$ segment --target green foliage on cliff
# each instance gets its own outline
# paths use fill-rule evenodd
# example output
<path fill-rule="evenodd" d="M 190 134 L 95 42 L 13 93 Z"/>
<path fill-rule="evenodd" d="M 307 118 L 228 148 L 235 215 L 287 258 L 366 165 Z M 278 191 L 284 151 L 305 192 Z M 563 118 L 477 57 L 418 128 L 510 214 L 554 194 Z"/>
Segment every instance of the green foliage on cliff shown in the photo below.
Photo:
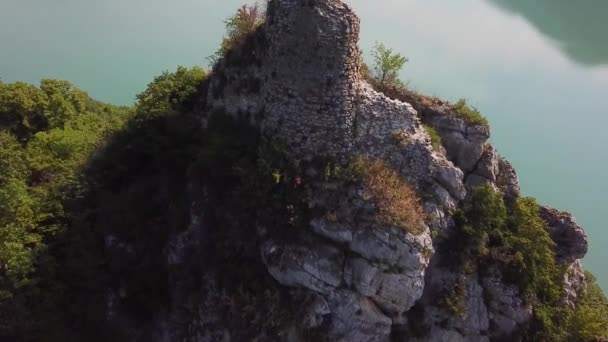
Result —
<path fill-rule="evenodd" d="M 586 276 L 587 288 L 580 293 L 576 309 L 572 313 L 568 323 L 567 330 L 569 332 L 571 341 L 592 341 L 600 337 L 608 337 L 608 300 L 597 283 L 595 278 L 590 272 L 586 272 Z"/>
<path fill-rule="evenodd" d="M 238 9 L 236 13 L 224 21 L 226 28 L 226 33 L 222 41 L 220 48 L 211 56 L 208 59 L 211 65 L 215 64 L 231 50 L 235 47 L 243 43 L 247 37 L 254 33 L 265 21 L 266 15 L 264 8 L 256 3 L 252 5 L 244 5 Z"/>
<path fill-rule="evenodd" d="M 528 331 L 524 333 L 523 338 L 530 341 L 587 341 L 606 336 L 608 324 L 607 301 L 590 275 L 588 280 L 589 284 L 588 290 L 582 294 L 581 301 L 574 312 L 562 303 L 564 267 L 556 262 L 553 242 L 550 237 L 546 225 L 539 216 L 539 208 L 534 199 L 528 198 L 517 198 L 506 202 L 501 195 L 488 186 L 480 186 L 473 192 L 470 203 L 455 217 L 460 230 L 449 243 L 456 243 L 464 248 L 464 252 L 454 252 L 452 261 L 460 266 L 473 263 L 481 273 L 496 269 L 500 271 L 504 280 L 517 286 L 526 301 L 534 307 L 534 317 Z"/>
<path fill-rule="evenodd" d="M 460 117 L 472 124 L 481 125 L 487 127 L 489 126 L 487 119 L 475 108 L 468 105 L 466 99 L 460 99 L 454 106 L 455 114 Z"/>
<path fill-rule="evenodd" d="M 477 260 L 478 269 L 483 270 L 495 268 L 501 271 L 503 279 L 518 286 L 521 294 L 535 307 L 536 324 L 534 334 L 545 334 L 555 337 L 560 336 L 561 332 L 557 331 L 557 321 L 560 317 L 552 310 L 547 309 L 562 307 L 559 303 L 563 284 L 563 271 L 555 262 L 554 244 L 550 238 L 547 228 L 539 215 L 539 207 L 532 198 L 517 198 L 507 204 L 501 195 L 488 186 L 481 186 L 475 189 L 470 203 L 458 217 L 458 222 L 463 238 L 467 240 L 469 254 L 465 257 Z"/>
<path fill-rule="evenodd" d="M 424 127 L 431 139 L 431 143 L 433 147 L 436 151 L 439 151 L 442 145 L 441 137 L 436 129 L 430 126 L 426 125 L 424 125 Z"/>
<path fill-rule="evenodd" d="M 436 298 L 438 306 L 444 308 L 453 315 L 460 319 L 465 319 L 467 314 L 466 291 L 466 275 L 463 274 L 458 277 L 458 279 L 448 287 L 442 290 Z"/>
<path fill-rule="evenodd" d="M 400 71 L 408 60 L 407 58 L 400 54 L 395 52 L 391 49 L 386 47 L 384 44 L 376 42 L 376 43 L 372 51 L 372 55 L 374 60 L 372 76 L 379 87 L 403 86 L 402 82 L 399 78 L 399 73 Z"/>
<path fill-rule="evenodd" d="M 79 294 L 86 289 L 92 296 L 102 281 L 100 267 L 103 263 L 99 232 L 116 230 L 128 236 L 152 233 L 154 219 L 167 216 L 166 203 L 175 202 L 184 191 L 184 186 L 177 183 L 184 179 L 187 167 L 199 152 L 192 147 L 200 138 L 200 132 L 191 132 L 201 125 L 199 120 L 182 114 L 192 110 L 194 98 L 206 76 L 201 68 L 179 68 L 174 73 L 166 72 L 156 78 L 138 98 L 137 108 L 118 107 L 95 101 L 66 81 L 43 80 L 38 87 L 23 83 L 0 84 L 0 321 L 0 338 L 15 340 L 61 340 L 78 338 L 66 328 L 69 320 L 96 320 L 92 310 L 79 308 Z M 155 280 L 128 276 L 125 280 L 129 286 L 138 287 L 143 296 L 142 302 L 149 306 L 151 298 L 160 298 L 157 294 L 146 296 L 146 290 L 157 291 Z M 154 265 L 146 261 L 141 265 Z M 72 316 L 79 309 L 80 315 Z"/>
<path fill-rule="evenodd" d="M 506 279 L 518 284 L 522 293 L 528 297 L 532 297 L 542 302 L 550 302 L 559 299 L 561 294 L 563 270 L 557 266 L 555 261 L 554 244 L 549 235 L 547 227 L 539 215 L 539 207 L 533 198 L 517 198 L 513 203 L 509 203 L 507 207 L 507 220 L 494 227 L 488 232 L 486 250 L 491 261 L 502 265 L 503 274 Z M 496 204 L 502 202 L 502 197 L 487 187 L 483 187 L 474 193 L 474 206 L 481 208 L 485 200 L 492 197 Z"/>

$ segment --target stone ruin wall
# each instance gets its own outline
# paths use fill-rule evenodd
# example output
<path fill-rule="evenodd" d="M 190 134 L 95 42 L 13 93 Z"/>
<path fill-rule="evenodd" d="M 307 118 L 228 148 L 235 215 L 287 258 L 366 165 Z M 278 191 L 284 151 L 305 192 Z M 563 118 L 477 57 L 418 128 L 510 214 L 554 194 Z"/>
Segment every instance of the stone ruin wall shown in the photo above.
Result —
<path fill-rule="evenodd" d="M 296 157 L 308 158 L 314 155 L 339 156 L 347 154 L 353 146 L 354 117 L 360 66 L 358 43 L 360 21 L 348 6 L 338 1 L 298 0 L 275 0 L 270 6 L 266 34 L 268 49 L 264 64 L 262 96 L 265 104 L 265 114 L 262 126 L 263 134 L 271 139 L 287 143 L 289 148 Z"/>

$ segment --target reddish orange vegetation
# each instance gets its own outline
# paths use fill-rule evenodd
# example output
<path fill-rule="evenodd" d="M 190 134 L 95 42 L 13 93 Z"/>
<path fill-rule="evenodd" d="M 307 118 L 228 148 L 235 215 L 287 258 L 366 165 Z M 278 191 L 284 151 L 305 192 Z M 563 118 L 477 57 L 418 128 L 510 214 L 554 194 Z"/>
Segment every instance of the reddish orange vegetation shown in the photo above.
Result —
<path fill-rule="evenodd" d="M 403 180 L 399 174 L 382 160 L 376 160 L 360 159 L 357 162 L 362 173 L 364 183 L 370 192 L 376 202 L 379 214 L 379 218 L 385 223 L 398 226 L 402 228 L 411 234 L 418 235 L 424 232 L 424 213 L 421 206 L 419 197 L 415 191 L 407 182 Z"/>

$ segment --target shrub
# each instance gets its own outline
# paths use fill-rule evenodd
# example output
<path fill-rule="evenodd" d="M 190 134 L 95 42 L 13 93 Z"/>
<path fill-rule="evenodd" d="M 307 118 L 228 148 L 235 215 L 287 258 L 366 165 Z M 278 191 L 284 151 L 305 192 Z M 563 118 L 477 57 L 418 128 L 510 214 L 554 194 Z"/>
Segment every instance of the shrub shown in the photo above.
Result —
<path fill-rule="evenodd" d="M 386 47 L 384 44 L 376 42 L 372 52 L 374 60 L 373 71 L 373 77 L 376 83 L 381 87 L 395 85 L 400 85 L 404 84 L 399 80 L 399 72 L 408 60 L 407 58 L 398 53 L 393 52 L 393 50 Z"/>
<path fill-rule="evenodd" d="M 460 99 L 453 107 L 456 115 L 472 124 L 481 125 L 487 127 L 489 126 L 487 119 L 475 108 L 468 105 L 465 99 Z"/>
<path fill-rule="evenodd" d="M 208 58 L 211 65 L 216 64 L 219 60 L 225 56 L 227 52 L 244 42 L 246 38 L 257 30 L 265 21 L 265 12 L 263 8 L 256 3 L 252 5 L 244 5 L 238 9 L 235 14 L 224 21 L 226 28 L 226 34 L 218 51 Z"/>
<path fill-rule="evenodd" d="M 475 189 L 472 195 L 470 204 L 464 208 L 464 212 L 458 216 L 457 220 L 462 233 L 466 236 L 468 251 L 473 259 L 486 265 L 498 265 L 501 269 L 505 278 L 519 285 L 522 294 L 541 301 L 551 301 L 559 299 L 561 284 L 562 270 L 556 265 L 555 254 L 553 250 L 554 244 L 550 237 L 545 224 L 539 216 L 539 208 L 534 199 L 528 198 L 518 198 L 512 203 L 506 204 L 501 194 L 494 191 L 489 185 L 483 185 Z"/>
<path fill-rule="evenodd" d="M 434 149 L 438 151 L 439 151 L 442 145 L 441 137 L 435 128 L 432 127 L 427 125 L 423 125 L 429 135 L 431 139 L 431 143 Z"/>
<path fill-rule="evenodd" d="M 586 276 L 587 288 L 580 293 L 576 308 L 569 322 L 568 329 L 571 334 L 571 340 L 576 341 L 590 341 L 597 340 L 608 337 L 608 300 L 597 283 L 595 278 L 590 272 L 586 272 Z"/>
<path fill-rule="evenodd" d="M 377 206 L 379 217 L 384 223 L 398 226 L 410 233 L 416 235 L 424 232 L 424 214 L 421 206 L 419 197 L 409 184 L 394 170 L 381 160 L 372 160 L 364 158 L 358 158 L 352 163 L 351 168 L 360 178 L 373 197 Z"/>
<path fill-rule="evenodd" d="M 177 71 L 171 73 L 167 71 L 163 72 L 160 76 L 155 77 L 153 81 L 149 83 L 146 90 L 137 95 L 137 111 L 140 115 L 157 116 L 162 116 L 175 113 L 186 112 L 192 108 L 195 96 L 207 76 L 205 70 L 196 66 L 189 69 L 178 65 Z"/>
<path fill-rule="evenodd" d="M 464 275 L 461 275 L 450 287 L 446 288 L 441 292 L 437 298 L 439 306 L 445 309 L 457 317 L 461 319 L 465 318 L 467 313 L 466 309 L 467 305 L 466 300 L 467 299 L 466 282 Z"/>
<path fill-rule="evenodd" d="M 533 198 L 517 198 L 515 202 L 509 209 L 509 224 L 508 229 L 503 236 L 504 248 L 511 257 L 508 264 L 511 279 L 517 279 L 523 292 L 534 297 L 541 302 L 551 302 L 560 300 L 564 272 L 555 262 L 554 243 L 551 239 L 545 223 L 539 216 L 539 206 Z"/>
<path fill-rule="evenodd" d="M 533 198 L 517 198 L 513 201 L 505 202 L 501 194 L 495 191 L 486 184 L 474 190 L 469 204 L 456 215 L 456 221 L 459 229 L 450 240 L 452 251 L 456 243 L 459 255 L 449 258 L 454 262 L 461 265 L 468 262 L 475 263 L 481 272 L 488 267 L 498 267 L 502 274 L 504 280 L 517 285 L 523 298 L 533 305 L 534 311 L 533 319 L 524 335 L 525 340 L 536 341 L 590 341 L 589 337 L 605 337 L 608 325 L 607 314 L 608 306 L 605 298 L 594 284 L 591 276 L 589 290 L 582 295 L 579 306 L 574 313 L 562 302 L 564 267 L 556 262 L 554 250 L 554 243 L 551 239 L 546 225 L 539 215 L 539 207 Z"/>

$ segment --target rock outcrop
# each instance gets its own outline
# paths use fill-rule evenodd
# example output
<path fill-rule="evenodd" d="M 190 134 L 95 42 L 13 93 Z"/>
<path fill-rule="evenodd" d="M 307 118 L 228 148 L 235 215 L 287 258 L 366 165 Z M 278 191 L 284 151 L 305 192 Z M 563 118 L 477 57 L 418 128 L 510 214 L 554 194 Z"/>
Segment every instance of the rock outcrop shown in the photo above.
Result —
<path fill-rule="evenodd" d="M 436 306 L 431 297 L 455 281 L 456 274 L 439 266 L 429 267 L 433 246 L 430 235 L 432 231 L 446 232 L 452 224 L 451 215 L 474 187 L 486 183 L 511 198 L 519 195 L 519 181 L 511 164 L 500 157 L 489 141 L 490 133 L 488 126 L 470 123 L 454 113 L 454 107 L 446 102 L 416 97 L 391 99 L 373 89 L 360 75 L 361 69 L 358 46 L 359 20 L 349 6 L 339 1 L 274 0 L 270 4 L 268 20 L 260 33 L 264 43 L 249 47 L 252 63 L 235 67 L 228 57 L 216 67 L 208 96 L 210 108 L 235 116 L 249 116 L 268 141 L 285 144 L 294 160 L 310 160 L 321 155 L 343 161 L 361 155 L 384 159 L 421 193 L 427 194 L 424 206 L 428 216 L 426 231 L 416 236 L 378 222 L 373 215 L 359 216 L 357 221 L 341 222 L 319 215 L 312 218 L 308 227 L 287 241 L 274 239 L 261 228 L 261 255 L 269 273 L 283 286 L 304 289 L 318 296 L 318 300 L 305 310 L 315 313 L 307 325 L 324 327 L 324 336 L 333 341 L 387 341 L 392 331 L 408 327 L 407 312 L 417 303 L 424 306 L 425 325 L 433 332 L 420 341 L 486 341 L 491 338 L 509 336 L 531 318 L 531 308 L 524 303 L 517 289 L 504 283 L 498 274 L 468 280 L 463 283 L 465 318 L 460 318 Z M 587 243 L 581 229 L 566 215 L 543 209 L 543 215 L 557 244 L 556 253 L 564 263 L 572 264 L 586 253 Z M 326 195 L 325 184 L 311 185 L 314 200 L 308 206 L 318 212 L 326 212 L 335 202 L 348 203 L 351 213 L 374 206 L 365 195 L 365 189 L 344 189 L 338 198 Z M 445 153 L 434 151 L 422 122 L 436 129 L 441 137 Z M 250 92 L 246 85 L 254 83 L 258 92 Z"/>
<path fill-rule="evenodd" d="M 552 240 L 556 243 L 555 251 L 559 260 L 564 263 L 571 264 L 578 259 L 582 258 L 587 254 L 588 248 L 588 241 L 587 236 L 583 229 L 576 223 L 575 219 L 571 214 L 554 209 L 542 206 L 540 212 L 542 219 L 546 222 L 549 229 Z"/>
<path fill-rule="evenodd" d="M 310 162 L 319 156 L 344 163 L 358 156 L 382 159 L 423 196 L 423 206 L 427 217 L 422 232 L 417 233 L 380 221 L 374 212 L 376 204 L 364 185 L 315 181 L 306 185 L 311 198 L 305 204 L 312 214 L 302 228 L 285 237 L 272 234 L 283 227 L 268 227 L 254 221 L 260 265 L 284 290 L 297 292 L 307 298 L 298 308 L 301 318 L 280 332 L 283 340 L 299 341 L 313 333 L 328 341 L 386 341 L 401 334 L 415 341 L 488 341 L 492 339 L 508 339 L 531 320 L 532 310 L 516 286 L 506 283 L 497 270 L 480 273 L 475 270 L 465 278 L 439 261 L 446 256 L 437 243 L 454 227 L 453 215 L 476 186 L 486 183 L 510 199 L 519 196 L 519 181 L 512 164 L 500 157 L 489 141 L 489 127 L 470 123 L 455 114 L 450 104 L 413 95 L 392 99 L 377 91 L 361 77 L 358 43 L 359 20 L 348 5 L 336 0 L 273 0 L 269 4 L 267 21 L 258 31 L 216 65 L 203 98 L 201 113 L 221 112 L 236 118 L 245 119 L 256 128 L 267 143 L 283 145 L 293 162 Z M 565 300 L 573 306 L 584 281 L 580 262 L 588 247 L 586 235 L 571 215 L 543 207 L 540 213 L 549 227 L 559 261 L 571 269 L 566 276 Z M 231 341 L 231 332 L 221 328 L 221 317 L 204 308 L 223 304 L 212 273 L 204 273 L 205 293 L 199 303 L 192 304 L 187 311 L 195 313 L 187 328 L 197 332 L 186 338 L 173 331 L 166 341 L 178 336 L 184 341 Z M 174 238 L 166 247 L 167 264 L 181 269 L 191 261 L 205 234 L 200 222 L 194 221 L 191 229 Z M 447 289 L 461 294 L 460 314 L 437 302 L 438 295 Z M 422 122 L 436 129 L 442 140 L 444 149 L 434 150 Z M 184 321 L 173 313 L 175 307 L 159 319 L 165 332 L 174 330 L 171 320 Z M 108 237 L 110 248 L 127 255 L 130 250 Z M 175 293 L 182 309 L 191 298 Z M 317 175 L 323 171 L 311 167 L 306 173 Z M 203 114 L 203 126 L 208 118 Z"/>

